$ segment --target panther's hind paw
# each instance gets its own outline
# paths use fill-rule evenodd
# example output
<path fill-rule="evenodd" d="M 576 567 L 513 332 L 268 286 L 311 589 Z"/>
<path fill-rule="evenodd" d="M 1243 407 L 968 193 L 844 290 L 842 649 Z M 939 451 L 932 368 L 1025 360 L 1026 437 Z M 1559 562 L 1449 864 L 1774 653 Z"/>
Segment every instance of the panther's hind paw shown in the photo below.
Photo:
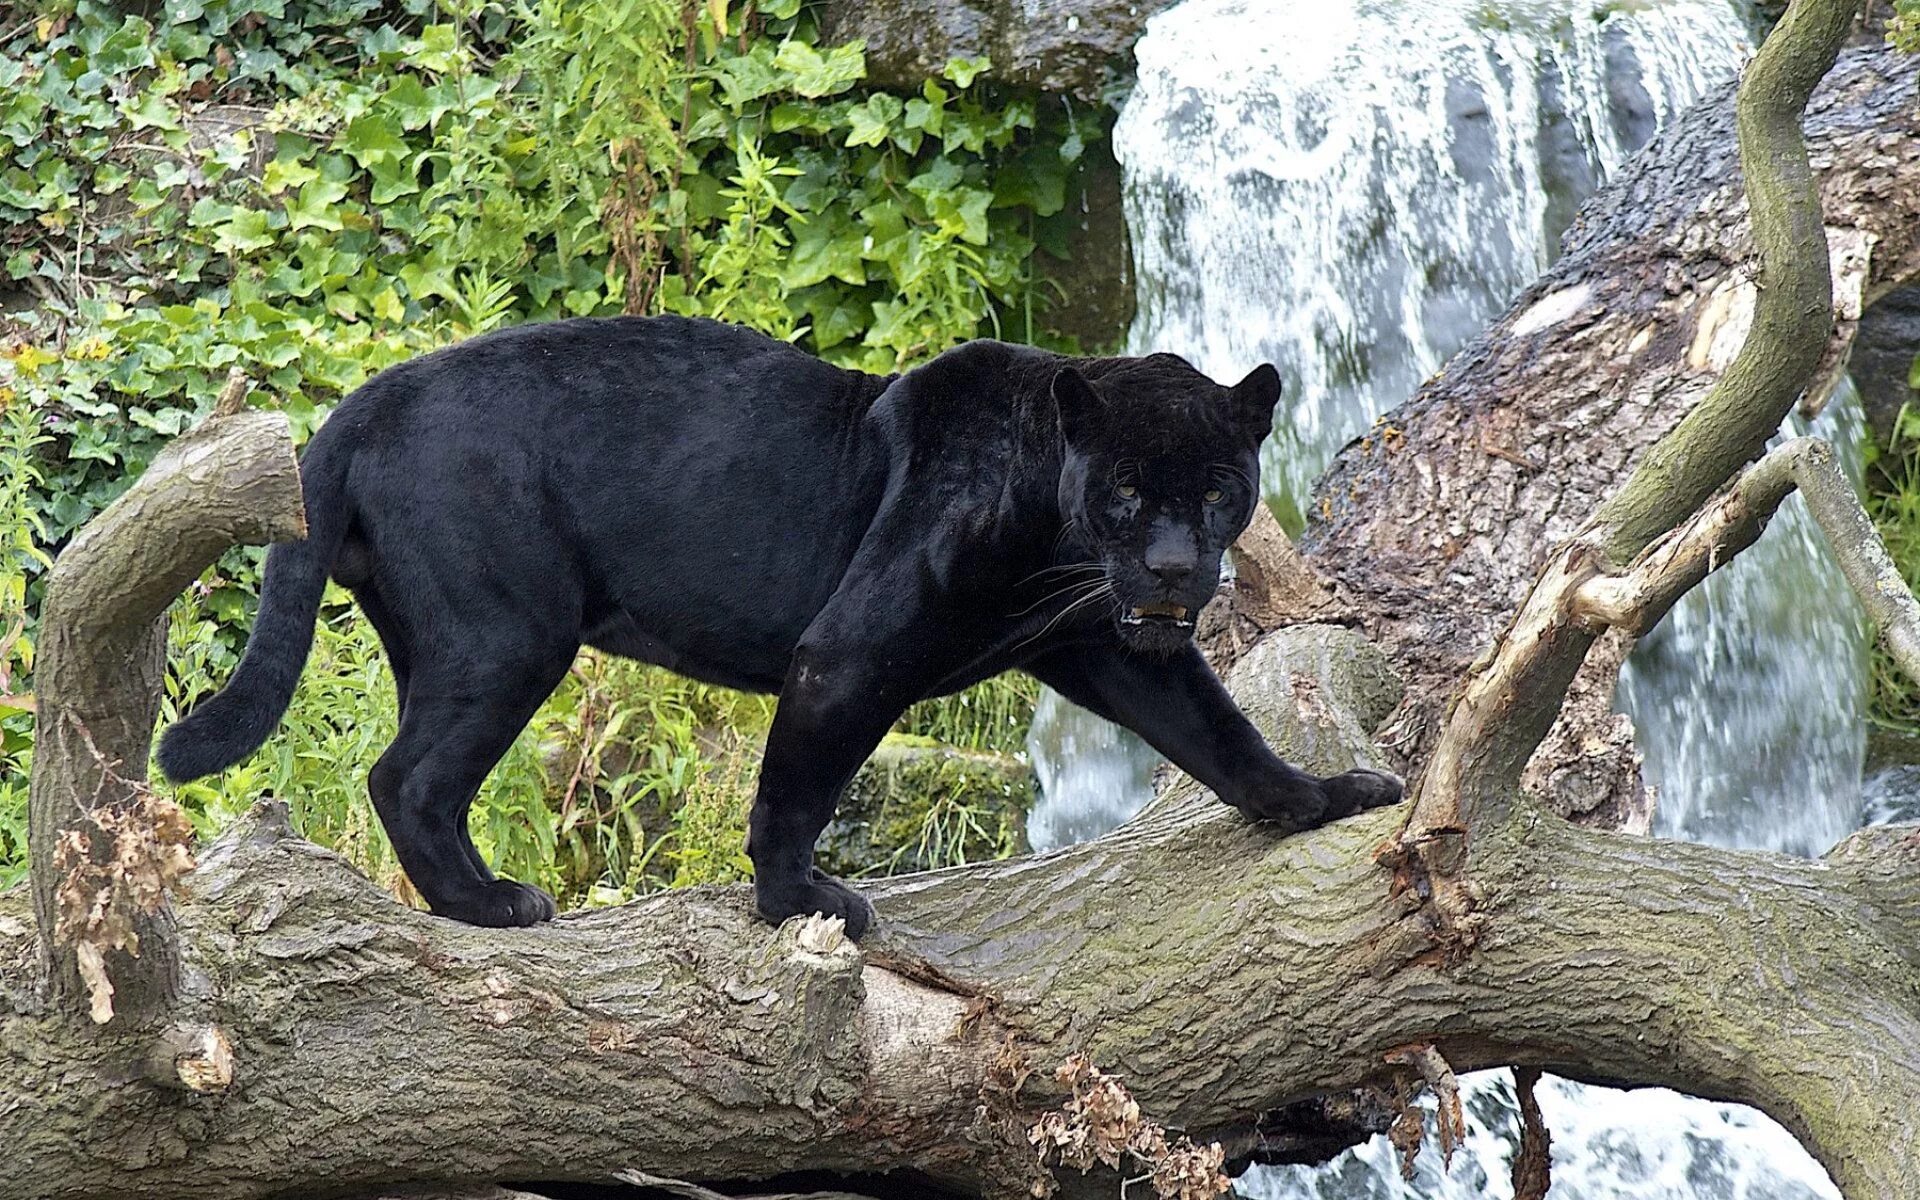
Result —
<path fill-rule="evenodd" d="M 431 906 L 435 914 L 473 925 L 496 928 L 527 927 L 550 920 L 556 915 L 556 905 L 552 898 L 540 889 L 508 879 L 495 879 L 473 893 L 457 900 Z"/>
<path fill-rule="evenodd" d="M 1357 768 L 1322 780 L 1322 787 L 1329 800 L 1329 820 L 1371 809 L 1397 804 L 1404 797 L 1404 786 L 1401 780 L 1388 773 L 1367 768 Z"/>
<path fill-rule="evenodd" d="M 873 925 L 874 911 L 870 903 L 856 891 L 814 867 L 805 883 L 787 887 L 756 887 L 756 905 L 761 917 L 776 926 L 791 917 L 816 913 L 844 919 L 846 937 L 857 941 Z"/>

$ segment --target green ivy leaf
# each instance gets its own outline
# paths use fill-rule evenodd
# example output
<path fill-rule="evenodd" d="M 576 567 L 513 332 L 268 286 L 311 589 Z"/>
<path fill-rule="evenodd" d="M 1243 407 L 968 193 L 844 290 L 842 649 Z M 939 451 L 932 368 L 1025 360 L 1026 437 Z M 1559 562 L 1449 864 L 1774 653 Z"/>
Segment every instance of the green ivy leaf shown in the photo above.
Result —
<path fill-rule="evenodd" d="M 233 210 L 231 217 L 215 229 L 216 239 L 215 248 L 225 254 L 243 254 L 264 249 L 273 245 L 276 239 L 271 227 L 270 216 L 267 212 L 249 209 Z"/>
<path fill-rule="evenodd" d="M 849 147 L 868 145 L 878 145 L 887 139 L 893 122 L 900 119 L 904 113 L 904 104 L 899 98 L 887 93 L 876 93 L 868 98 L 866 104 L 853 107 L 848 114 L 850 132 L 844 144 Z"/>
<path fill-rule="evenodd" d="M 724 103 L 736 111 L 747 103 L 781 90 L 787 82 L 788 75 L 775 67 L 775 49 L 763 41 L 754 44 L 746 55 L 732 55 L 713 70 L 713 77 L 722 85 Z"/>
<path fill-rule="evenodd" d="M 954 58 L 949 60 L 942 71 L 943 76 L 964 90 L 970 86 L 977 76 L 991 67 L 990 57 L 984 54 L 973 58 Z"/>
<path fill-rule="evenodd" d="M 382 95 L 380 103 L 406 130 L 416 131 L 432 126 L 455 102 L 443 84 L 430 90 L 414 75 L 408 74 L 403 76 Z"/>
<path fill-rule="evenodd" d="M 781 45 L 773 60 L 774 66 L 791 74 L 790 89 L 804 97 L 817 98 L 842 93 L 865 77 L 864 42 L 855 41 L 821 52 L 801 41 L 791 40 Z"/>
<path fill-rule="evenodd" d="M 866 282 L 862 252 L 863 234 L 847 220 L 844 212 L 835 209 L 814 216 L 794 228 L 791 250 L 781 274 L 781 283 L 790 290 L 809 287 L 833 277 L 857 286 Z"/>
<path fill-rule="evenodd" d="M 402 137 L 399 123 L 391 116 L 384 113 L 366 113 L 349 123 L 342 136 L 342 148 L 364 169 L 378 162 L 402 159 L 409 153 L 409 148 Z"/>
<path fill-rule="evenodd" d="M 1908 385 L 1911 389 L 1920 390 L 1920 355 L 1916 355 L 1908 376 Z"/>

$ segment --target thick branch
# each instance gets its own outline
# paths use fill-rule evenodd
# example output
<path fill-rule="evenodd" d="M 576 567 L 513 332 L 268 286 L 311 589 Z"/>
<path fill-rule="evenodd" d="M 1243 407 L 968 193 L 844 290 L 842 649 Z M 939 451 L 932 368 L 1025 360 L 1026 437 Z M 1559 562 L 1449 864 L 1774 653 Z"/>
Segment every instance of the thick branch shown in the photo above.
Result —
<path fill-rule="evenodd" d="M 1737 102 L 1741 157 L 1761 269 L 1753 318 L 1736 357 L 1705 399 L 1650 451 L 1633 476 L 1584 531 L 1549 562 L 1484 668 L 1474 670 L 1434 750 L 1409 826 L 1409 842 L 1434 876 L 1454 876 L 1463 868 L 1466 831 L 1503 822 L 1529 760 L 1548 734 L 1594 640 L 1569 600 L 1607 563 L 1627 561 L 1689 514 L 1764 447 L 1813 375 L 1832 328 L 1832 294 L 1825 231 L 1800 129 L 1801 115 L 1815 85 L 1833 64 L 1857 6 L 1853 0 L 1797 0 L 1744 75 Z"/>
<path fill-rule="evenodd" d="M 297 474 L 285 418 L 272 413 L 240 411 L 245 379 L 231 379 L 215 416 L 162 451 L 135 484 L 73 539 L 50 572 L 42 613 L 36 679 L 39 718 L 29 812 L 34 901 L 44 958 L 55 984 L 71 994 L 80 982 L 72 971 L 77 952 L 97 1021 L 114 1013 L 113 989 L 121 991 L 119 1010 L 157 1017 L 174 982 L 163 915 L 154 910 L 176 853 L 144 781 L 164 662 L 166 609 L 174 597 L 229 545 L 300 537 L 304 531 Z"/>
<path fill-rule="evenodd" d="M 1507 627 L 1557 550 L 1578 535 L 1646 453 L 1707 395 L 1743 345 L 1757 301 L 1755 255 L 1735 150 L 1733 101 L 1730 88 L 1682 115 L 1583 207 L 1560 258 L 1507 312 L 1389 418 L 1400 437 L 1366 439 L 1344 452 L 1318 490 L 1302 548 L 1311 562 L 1334 580 L 1408 679 L 1409 702 L 1395 720 L 1392 737 L 1415 761 L 1427 757 L 1465 672 Z M 1822 194 L 1836 324 L 1819 369 L 1823 378 L 1843 363 L 1863 307 L 1920 273 L 1920 58 L 1881 47 L 1848 50 L 1815 94 L 1806 118 L 1807 144 Z M 1628 643 L 1616 634 L 1589 654 L 1575 685 L 1576 703 L 1546 743 L 1558 756 L 1530 765 L 1542 804 L 1604 824 L 1645 815 L 1632 741 L 1611 694 Z"/>
<path fill-rule="evenodd" d="M 1753 321 L 1736 357 L 1705 399 L 1646 456 L 1632 478 L 1595 516 L 1609 560 L 1624 563 L 1701 506 L 1709 496 L 1762 451 L 1813 376 L 1833 326 L 1833 299 L 1820 194 L 1816 190 L 1800 125 L 1815 87 L 1832 67 L 1859 8 L 1858 0 L 1795 0 L 1744 72 L 1736 103 L 1740 157 L 1758 261 Z"/>

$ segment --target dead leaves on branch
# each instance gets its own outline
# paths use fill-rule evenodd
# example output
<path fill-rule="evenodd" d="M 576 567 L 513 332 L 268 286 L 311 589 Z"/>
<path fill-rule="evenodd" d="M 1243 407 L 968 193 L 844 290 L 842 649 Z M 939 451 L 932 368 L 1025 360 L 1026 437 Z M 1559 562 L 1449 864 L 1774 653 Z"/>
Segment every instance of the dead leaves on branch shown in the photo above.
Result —
<path fill-rule="evenodd" d="M 1401 1112 L 1388 1132 L 1389 1140 L 1400 1154 L 1402 1177 L 1410 1182 L 1415 1176 L 1415 1162 L 1424 1140 L 1424 1111 L 1413 1103 L 1413 1096 L 1423 1084 L 1436 1098 L 1435 1123 L 1443 1159 L 1443 1171 L 1450 1170 L 1453 1151 L 1466 1139 L 1466 1123 L 1458 1081 L 1451 1067 L 1431 1043 L 1418 1043 L 1398 1048 L 1385 1054 L 1385 1062 L 1410 1069 L 1418 1076 L 1402 1089 Z"/>
<path fill-rule="evenodd" d="M 1212 1200 L 1228 1190 L 1230 1182 L 1223 1170 L 1225 1154 L 1220 1143 L 1199 1146 L 1186 1136 L 1170 1142 L 1165 1126 L 1145 1118 L 1125 1085 L 1116 1077 L 1100 1071 L 1085 1054 L 1074 1054 L 1055 1073 L 1056 1081 L 1072 1090 L 1072 1097 L 1058 1109 L 1045 1114 L 1029 1128 L 1028 1139 L 1038 1150 L 1043 1162 L 1086 1171 L 1098 1164 L 1117 1170 L 1145 1169 L 1140 1179 L 1150 1182 L 1160 1200 Z"/>
<path fill-rule="evenodd" d="M 74 949 L 78 969 L 89 995 L 91 1020 L 100 1025 L 112 1020 L 114 989 L 106 968 L 106 954 L 116 949 L 136 958 L 140 953 L 139 920 L 159 912 L 173 886 L 196 865 L 189 849 L 194 831 L 183 809 L 137 781 L 126 804 L 95 808 L 87 815 L 91 829 L 71 826 L 59 833 L 53 863 L 56 874 L 57 938 Z"/>

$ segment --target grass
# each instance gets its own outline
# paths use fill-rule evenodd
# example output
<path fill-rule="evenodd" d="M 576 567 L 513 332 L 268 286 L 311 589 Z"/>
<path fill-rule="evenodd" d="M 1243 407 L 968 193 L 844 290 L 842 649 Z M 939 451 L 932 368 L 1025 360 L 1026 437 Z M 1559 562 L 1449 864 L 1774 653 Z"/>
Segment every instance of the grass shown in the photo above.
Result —
<path fill-rule="evenodd" d="M 1888 445 L 1877 453 L 1867 473 L 1865 503 L 1900 574 L 1911 586 L 1920 580 L 1920 412 L 1904 407 L 1895 423 Z M 1920 736 L 1920 684 L 1916 684 L 1889 658 L 1876 640 L 1871 653 L 1869 681 L 1870 718 L 1877 724 L 1909 735 Z"/>

